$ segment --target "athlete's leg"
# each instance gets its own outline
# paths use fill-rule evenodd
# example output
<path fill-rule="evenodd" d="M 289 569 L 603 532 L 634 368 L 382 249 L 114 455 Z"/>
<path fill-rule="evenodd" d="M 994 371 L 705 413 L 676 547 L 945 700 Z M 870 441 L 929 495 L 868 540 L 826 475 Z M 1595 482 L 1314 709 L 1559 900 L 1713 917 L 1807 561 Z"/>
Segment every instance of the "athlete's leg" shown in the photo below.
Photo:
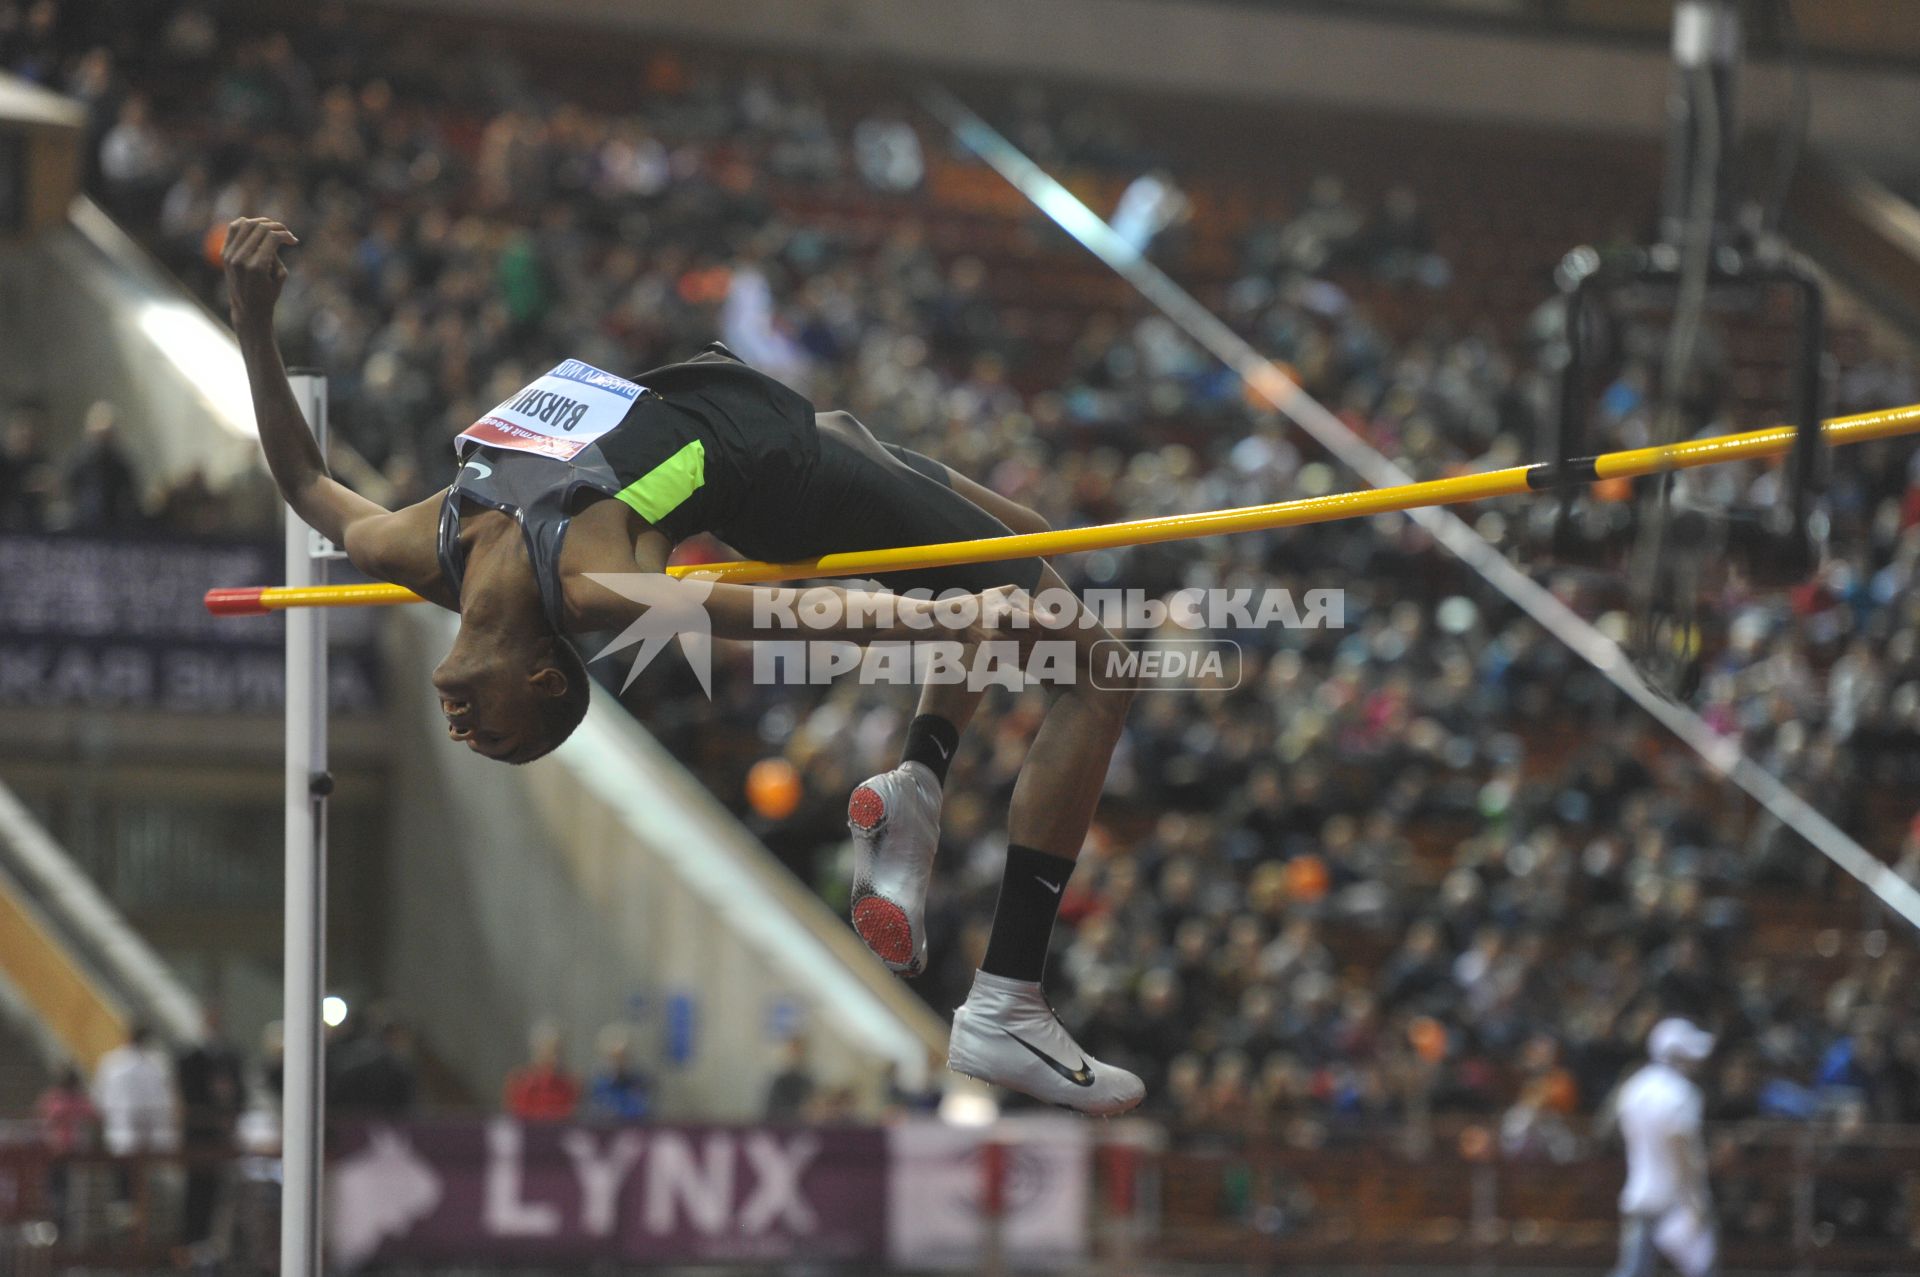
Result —
<path fill-rule="evenodd" d="M 1090 678 L 1096 645 L 1118 646 L 1118 639 L 1080 610 L 1059 634 L 1076 644 L 1076 677 L 1073 685 L 1055 689 L 1050 707 L 1017 781 L 1009 819 L 1010 841 L 1071 860 L 1076 858 L 1099 797 L 1109 762 L 1133 696 L 1132 683 Z M 1040 514 L 947 467 L 941 467 L 949 487 L 1017 533 L 1049 531 L 1050 526 Z M 940 713 L 963 730 L 982 694 L 953 683 L 923 686 L 919 714 Z M 1064 582 L 1050 566 L 1044 568 L 1034 590 L 1067 592 Z"/>
<path fill-rule="evenodd" d="M 939 820 L 947 769 L 985 690 L 962 680 L 926 678 L 922 683 L 916 715 L 909 725 L 899 766 L 863 781 L 849 798 L 848 820 L 856 851 L 851 918 L 864 943 L 896 973 L 917 976 L 926 965 L 925 901 L 939 834 Z M 879 546 L 1007 535 L 1016 528 L 998 516 L 1003 510 L 1024 530 L 1043 530 L 1046 524 L 1031 511 L 966 480 L 964 487 L 985 500 L 977 501 L 961 491 L 963 481 L 937 461 L 876 440 L 848 413 L 820 414 L 825 482 L 837 496 L 836 509 L 860 511 L 860 527 L 840 530 L 840 536 Z M 1001 582 L 1003 574 L 1024 584 L 1037 578 L 1041 564 L 1029 561 L 930 571 L 890 582 L 897 588 L 960 589 L 976 591 Z"/>
<path fill-rule="evenodd" d="M 908 728 L 899 766 L 863 782 L 849 797 L 849 826 L 857 851 L 852 904 L 853 925 L 871 950 L 899 974 L 918 975 L 927 961 L 923 906 L 938 838 L 939 816 L 947 769 L 985 690 L 968 679 L 928 679 L 922 683 L 916 714 Z M 1039 514 L 919 454 L 891 445 L 878 445 L 854 419 L 834 413 L 833 432 L 853 436 L 857 447 L 872 444 L 886 455 L 873 454 L 888 467 L 901 467 L 912 474 L 895 473 L 915 499 L 929 502 L 919 535 L 928 539 L 982 537 L 1049 529 Z M 1002 930 L 1028 939 L 1043 925 L 1037 944 L 1044 950 L 1053 919 L 1048 917 Z M 981 564 L 966 586 L 982 586 L 998 569 Z M 1048 585 L 1065 588 L 1049 568 Z M 1016 905 L 1000 914 L 1014 917 Z"/>
<path fill-rule="evenodd" d="M 1132 677 L 1094 676 L 1095 651 L 1113 652 L 1121 643 L 1077 603 L 1074 621 L 1060 633 L 1075 643 L 1075 678 L 1072 684 L 1052 689 L 1052 700 L 1016 784 L 1009 817 L 1010 840 L 1071 860 L 1076 858 L 1100 796 L 1112 754 L 1136 690 Z M 1064 583 L 1050 566 L 1043 571 L 1040 590 L 1066 590 Z"/>
<path fill-rule="evenodd" d="M 1017 779 L 1009 817 L 1009 848 L 986 954 L 965 1004 L 955 1012 L 948 1059 L 954 1069 L 1065 1106 L 1100 1115 L 1124 1112 L 1138 1104 L 1145 1088 L 1133 1074 L 1089 1057 L 1054 1015 L 1041 987 L 1051 935 L 1065 888 L 1095 810 L 1134 690 L 1131 679 L 1093 680 L 1096 645 L 1117 643 L 1076 600 L 1065 629 L 1042 632 L 1041 641 L 1074 643 L 1074 681 L 1051 689 L 1049 707 Z M 1038 583 L 1041 592 L 1066 588 L 1050 567 Z"/>
<path fill-rule="evenodd" d="M 1015 533 L 1028 534 L 1050 531 L 1052 527 L 1043 516 L 1026 506 L 948 467 L 942 466 L 949 486 L 957 493 L 999 520 Z"/>
<path fill-rule="evenodd" d="M 898 974 L 916 975 L 926 966 L 924 899 L 938 838 L 939 812 L 949 764 L 985 690 L 968 679 L 929 679 L 922 682 L 916 714 L 906 734 L 900 765 L 857 786 L 849 800 L 849 826 L 857 848 L 852 921 L 867 945 Z M 942 496 L 966 502 L 973 518 L 949 510 L 939 526 L 974 536 L 1046 531 L 1049 525 L 1037 513 L 919 454 L 891 445 L 882 445 L 893 461 L 948 489 Z M 1044 924 L 1038 943 L 1043 953 L 1053 917 L 1000 929 L 1008 934 L 1030 938 Z M 1047 585 L 1064 588 L 1058 577 L 1047 569 Z M 1012 918 L 1018 905 L 1011 905 L 999 915 Z M 859 424 L 848 419 L 836 428 L 853 429 Z"/>
<path fill-rule="evenodd" d="M 1010 845 L 987 954 L 964 1006 L 955 1011 L 948 1064 L 959 1071 L 1054 1103 L 1094 1113 L 1120 1113 L 1137 1105 L 1145 1090 L 1136 1076 L 1086 1056 L 1052 1011 L 1039 985 L 1060 899 L 1094 811 L 1133 691 L 1129 684 L 1096 686 L 1090 677 L 1096 644 L 1113 640 L 1074 599 L 1063 629 L 1038 634 L 1040 641 L 1072 643 L 1073 681 L 1051 690 L 1049 708 L 1016 783 L 1009 823 Z M 848 810 L 856 844 L 855 925 L 871 948 L 898 971 L 913 974 L 925 966 L 924 901 L 938 833 L 939 777 L 915 755 L 929 737 L 928 719 L 945 720 L 938 747 L 944 759 L 982 694 L 952 685 L 926 684 L 903 765 L 856 788 Z M 874 509 L 876 520 L 858 532 L 872 544 L 899 545 L 1046 530 L 1040 516 L 919 455 L 877 445 L 858 422 L 842 414 L 822 414 L 821 429 L 879 468 L 839 491 Z M 1069 598 L 1053 569 L 1031 559 L 931 572 L 894 585 L 983 589 L 1009 581 Z M 834 465 L 845 468 L 849 453 L 836 450 Z"/>
<path fill-rule="evenodd" d="M 1092 659 L 1099 645 L 1116 646 L 1119 642 L 1076 603 L 1068 624 L 1050 639 L 1075 644 L 1075 679 L 1071 685 L 1051 689 L 1050 706 L 1016 782 L 1009 818 L 1009 842 L 1015 849 L 1071 862 L 1076 859 L 1102 789 L 1107 769 L 1133 695 L 1131 681 L 1093 680 Z M 1004 884 L 986 969 L 996 974 L 1038 981 L 1054 917 L 1051 909 L 1020 907 L 1022 891 L 1010 896 Z M 1047 531 L 1050 525 L 1038 513 L 942 465 L 946 485 L 1017 533 Z M 952 682 L 924 684 L 918 714 L 922 717 L 938 715 L 963 731 L 983 693 Z M 1064 582 L 1050 566 L 1043 568 L 1034 590 L 1069 596 Z M 939 464 L 892 447 L 888 449 L 917 468 Z M 1027 864 L 1017 863 L 1008 873 L 1024 887 L 1030 879 Z M 1057 906 L 1058 894 L 1047 894 Z"/>
<path fill-rule="evenodd" d="M 935 467 L 949 488 L 1018 534 L 1050 531 L 1050 525 L 1039 513 L 937 462 L 889 445 L 887 450 L 923 474 Z M 916 710 L 915 724 L 931 736 L 942 723 L 950 727 L 954 736 L 964 733 L 984 693 L 984 688 L 971 688 L 966 681 L 947 680 L 923 682 Z M 923 743 L 911 729 L 902 762 L 919 760 L 931 764 L 943 744 L 950 744 L 940 737 Z M 934 769 L 944 784 L 946 758 L 942 758 Z"/>
<path fill-rule="evenodd" d="M 1089 1058 L 1054 1015 L 1041 989 L 1047 952 L 1064 889 L 1091 822 L 1133 693 L 1132 680 L 1093 679 L 1095 652 L 1119 643 L 1075 600 L 1064 628 L 1041 634 L 1041 640 L 1074 644 L 1073 682 L 1051 688 L 1049 708 L 1017 778 L 1009 816 L 1009 849 L 985 958 L 965 1005 L 956 1011 L 948 1056 L 954 1068 L 1049 1101 L 1096 1113 L 1121 1113 L 1138 1103 L 1145 1089 L 1133 1074 Z M 949 486 L 1018 532 L 1042 532 L 1049 526 L 1035 513 L 949 469 Z M 1047 566 L 1033 588 L 1067 597 L 1065 582 Z"/>

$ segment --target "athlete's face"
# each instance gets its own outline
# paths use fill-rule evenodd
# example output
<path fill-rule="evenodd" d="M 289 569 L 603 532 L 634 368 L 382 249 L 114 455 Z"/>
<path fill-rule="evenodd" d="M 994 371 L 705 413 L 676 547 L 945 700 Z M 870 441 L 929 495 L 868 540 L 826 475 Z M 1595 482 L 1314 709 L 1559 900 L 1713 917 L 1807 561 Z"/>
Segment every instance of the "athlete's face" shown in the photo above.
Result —
<path fill-rule="evenodd" d="M 566 641 L 535 626 L 477 625 L 465 618 L 452 648 L 431 676 L 451 739 L 488 758 L 521 764 L 543 756 L 564 741 L 584 717 L 589 703 L 591 686 L 584 664 Z"/>
<path fill-rule="evenodd" d="M 487 757 L 508 762 L 526 761 L 550 750 L 548 706 L 556 691 L 551 687 L 555 670 L 531 668 L 519 661 L 506 659 L 455 666 L 451 657 L 434 672 L 433 681 L 446 719 L 450 738 Z"/>

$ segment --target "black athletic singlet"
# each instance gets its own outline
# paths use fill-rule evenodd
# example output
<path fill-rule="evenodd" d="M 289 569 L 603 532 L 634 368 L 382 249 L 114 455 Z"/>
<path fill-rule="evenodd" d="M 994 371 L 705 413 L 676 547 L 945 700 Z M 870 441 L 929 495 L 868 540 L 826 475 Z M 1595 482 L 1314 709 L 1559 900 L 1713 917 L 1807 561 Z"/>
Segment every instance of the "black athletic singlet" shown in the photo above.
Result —
<path fill-rule="evenodd" d="M 645 389 L 617 427 L 568 460 L 465 440 L 459 446 L 460 471 L 446 494 L 439 521 L 438 554 L 443 575 L 457 596 L 464 573 L 464 556 L 459 537 L 464 502 L 514 515 L 522 530 L 547 616 L 557 630 L 564 630 L 559 556 L 581 493 L 591 492 L 622 501 L 674 542 L 708 531 L 743 551 L 777 544 L 794 533 L 785 512 L 792 493 L 807 483 L 820 450 L 812 406 L 802 395 L 744 364 L 717 342 L 692 360 L 655 369 L 634 379 Z"/>

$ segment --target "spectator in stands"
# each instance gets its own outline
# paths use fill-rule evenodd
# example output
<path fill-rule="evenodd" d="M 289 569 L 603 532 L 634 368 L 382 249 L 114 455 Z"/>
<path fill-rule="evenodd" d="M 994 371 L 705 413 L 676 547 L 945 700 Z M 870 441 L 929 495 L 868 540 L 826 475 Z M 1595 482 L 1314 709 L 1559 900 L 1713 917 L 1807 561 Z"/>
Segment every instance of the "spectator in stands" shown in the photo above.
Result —
<path fill-rule="evenodd" d="M 102 1118 L 106 1149 L 117 1157 L 174 1150 L 180 1141 L 178 1105 L 168 1060 L 148 1026 L 136 1022 L 129 1030 L 127 1042 L 106 1052 L 97 1065 L 91 1091 Z"/>
<path fill-rule="evenodd" d="M 143 1023 L 131 1025 L 127 1042 L 104 1053 L 97 1065 L 91 1091 L 101 1115 L 106 1150 L 117 1158 L 128 1159 L 175 1152 L 179 1143 L 178 1099 L 166 1053 Z M 136 1180 L 142 1169 L 135 1164 L 122 1164 L 115 1178 L 118 1211 L 130 1210 L 136 1195 Z"/>
<path fill-rule="evenodd" d="M 66 523 L 74 529 L 95 532 L 124 530 L 139 524 L 142 514 L 140 495 L 136 474 L 119 441 L 116 408 L 103 399 L 89 407 L 84 421 L 82 442 L 66 473 L 67 506 Z"/>
<path fill-rule="evenodd" d="M 237 131 L 259 133 L 292 126 L 302 117 L 310 98 L 311 85 L 304 68 L 299 66 L 284 35 L 278 34 L 264 38 L 241 39 L 233 48 L 226 68 L 215 86 L 215 110 L 226 123 Z"/>
<path fill-rule="evenodd" d="M 145 219 L 154 214 L 170 180 L 171 158 L 165 136 L 153 123 L 151 102 L 143 95 L 133 93 L 120 108 L 116 122 L 100 141 L 99 167 L 104 189 L 113 209 L 121 215 Z"/>
<path fill-rule="evenodd" d="M 393 1118 L 405 1116 L 414 1106 L 417 1091 L 411 1029 L 388 1008 L 376 1007 L 362 1032 L 345 1042 L 329 1048 L 328 1109 L 342 1113 Z"/>
<path fill-rule="evenodd" d="M 527 1121 L 560 1121 L 573 1117 L 581 1099 L 580 1083 L 564 1068 L 560 1034 L 556 1025 L 542 1024 L 535 1027 L 530 1038 L 530 1062 L 509 1074 L 504 1087 L 504 1108 L 509 1115 Z"/>
<path fill-rule="evenodd" d="M 279 1154 L 281 1138 L 281 1098 L 284 1082 L 284 1030 L 280 1021 L 272 1021 L 263 1027 L 258 1057 L 253 1066 L 247 1091 L 247 1102 L 236 1123 L 236 1145 L 243 1153 L 270 1157 Z"/>
<path fill-rule="evenodd" d="M 769 172 L 779 176 L 808 182 L 829 183 L 840 177 L 844 162 L 840 140 L 829 124 L 825 104 L 806 86 L 805 77 L 794 77 L 789 89 L 793 96 L 773 124 L 774 137 L 767 150 L 766 165 Z"/>
<path fill-rule="evenodd" d="M 168 17 L 161 38 L 161 45 L 168 61 L 183 69 L 200 69 L 210 63 L 218 45 L 220 32 L 216 18 L 207 5 L 196 1 L 177 5 Z"/>
<path fill-rule="evenodd" d="M 12 0 L 0 13 L 0 61 L 8 71 L 24 79 L 45 85 L 52 85 L 56 82 L 61 56 L 58 40 L 59 33 L 60 9 L 56 0 Z"/>
<path fill-rule="evenodd" d="M 781 1046 L 782 1068 L 770 1082 L 763 1110 L 764 1119 L 771 1122 L 799 1122 L 808 1115 L 818 1084 L 808 1064 L 808 1043 L 804 1034 L 797 1033 L 788 1037 Z"/>
<path fill-rule="evenodd" d="M 1191 211 L 1191 202 L 1175 183 L 1171 174 L 1163 169 L 1156 169 L 1134 179 L 1123 191 L 1110 222 L 1116 234 L 1137 253 L 1146 254 L 1158 238 L 1187 219 Z"/>
<path fill-rule="evenodd" d="M 177 271 L 185 271 L 204 257 L 209 229 L 216 224 L 213 212 L 214 190 L 210 166 L 201 160 L 186 165 L 167 190 L 161 202 L 155 222 L 161 257 Z"/>
<path fill-rule="evenodd" d="M 262 1029 L 260 1047 L 258 1085 L 261 1091 L 272 1099 L 276 1108 L 283 1094 L 285 1066 L 284 1045 L 284 1024 L 278 1020 L 267 1023 Z"/>
<path fill-rule="evenodd" d="M 1376 275 L 1390 283 L 1417 283 L 1432 289 L 1444 288 L 1452 279 L 1447 261 L 1435 251 L 1435 233 L 1412 186 L 1402 183 L 1390 187 L 1355 250 Z"/>
<path fill-rule="evenodd" d="M 929 1051 L 923 1082 L 917 1087 L 906 1086 L 901 1080 L 897 1064 L 889 1060 L 885 1070 L 885 1101 L 889 1117 L 928 1115 L 937 1113 L 944 1098 L 942 1080 L 946 1075 L 945 1054 Z"/>
<path fill-rule="evenodd" d="M 57 1156 L 68 1156 L 89 1151 L 96 1145 L 100 1131 L 100 1114 L 77 1068 L 68 1064 L 61 1067 L 54 1081 L 38 1098 L 35 1105 L 35 1115 L 40 1125 L 42 1144 Z"/>
<path fill-rule="evenodd" d="M 51 504 L 58 491 L 58 475 L 45 450 L 45 409 L 35 400 L 19 400 L 10 407 L 4 429 L 0 431 L 0 530 L 34 532 L 48 528 Z"/>
<path fill-rule="evenodd" d="M 614 126 L 599 151 L 596 191 L 604 199 L 614 201 L 625 199 L 643 200 L 659 195 L 671 180 L 671 160 L 665 146 L 637 120 L 624 120 Z"/>
<path fill-rule="evenodd" d="M 622 1122 L 642 1121 L 649 1117 L 652 1109 L 652 1079 L 634 1068 L 631 1062 L 631 1035 L 627 1026 L 616 1024 L 604 1027 L 599 1038 L 600 1066 L 589 1080 L 586 1103 L 586 1114 L 599 1120 Z"/>
<path fill-rule="evenodd" d="M 94 47 L 82 54 L 66 77 L 65 92 L 84 107 L 86 114 L 82 143 L 87 160 L 89 179 L 97 178 L 100 172 L 101 145 L 120 113 L 124 89 L 118 78 L 115 57 L 107 47 Z"/>
<path fill-rule="evenodd" d="M 858 1118 L 859 1102 L 855 1088 L 845 1085 L 838 1085 L 817 1090 L 804 1110 L 803 1120 L 811 1125 L 829 1126 L 850 1124 Z"/>
<path fill-rule="evenodd" d="M 860 175 L 874 190 L 887 194 L 902 194 L 918 188 L 924 176 L 925 166 L 918 135 L 910 124 L 896 116 L 882 115 L 863 119 L 854 129 L 852 139 L 855 162 Z"/>
<path fill-rule="evenodd" d="M 758 264 L 743 259 L 730 271 L 719 313 L 720 332 L 726 344 L 748 363 L 804 392 L 808 382 L 811 362 L 807 350 L 779 323 L 770 281 Z"/>
<path fill-rule="evenodd" d="M 1550 1036 L 1538 1035 L 1526 1042 L 1519 1057 L 1519 1071 L 1522 1076 L 1519 1098 L 1501 1119 L 1501 1140 L 1503 1151 L 1510 1157 L 1546 1157 L 1556 1161 L 1570 1161 L 1580 1148 L 1568 1119 L 1578 1108 L 1577 1088 L 1571 1073 L 1558 1063 L 1558 1044 Z"/>
<path fill-rule="evenodd" d="M 157 529 L 184 536 L 217 537 L 226 527 L 226 520 L 230 514 L 230 506 L 222 501 L 200 468 L 193 467 L 169 481 L 161 491 L 152 514 L 151 523 Z"/>
<path fill-rule="evenodd" d="M 183 1240 L 190 1245 L 205 1242 L 211 1231 L 212 1221 L 234 1144 L 235 1125 L 245 1100 L 243 1065 L 239 1052 L 225 1038 L 220 1010 L 211 1004 L 204 1011 L 204 1036 L 175 1057 L 174 1077 L 181 1110 L 184 1151 L 188 1159 L 185 1202 L 183 1208 Z"/>
<path fill-rule="evenodd" d="M 1344 263 L 1365 226 L 1363 217 L 1348 201 L 1344 182 L 1337 176 L 1325 174 L 1316 178 L 1310 186 L 1303 206 L 1279 233 L 1277 247 L 1278 264 L 1301 274 L 1318 275 Z"/>
<path fill-rule="evenodd" d="M 67 1189 L 70 1176 L 68 1159 L 91 1152 L 97 1147 L 100 1131 L 100 1114 L 77 1068 L 69 1063 L 61 1068 L 54 1082 L 37 1099 L 35 1108 L 42 1144 L 51 1156 L 47 1187 L 51 1217 L 61 1226 L 65 1227 Z"/>

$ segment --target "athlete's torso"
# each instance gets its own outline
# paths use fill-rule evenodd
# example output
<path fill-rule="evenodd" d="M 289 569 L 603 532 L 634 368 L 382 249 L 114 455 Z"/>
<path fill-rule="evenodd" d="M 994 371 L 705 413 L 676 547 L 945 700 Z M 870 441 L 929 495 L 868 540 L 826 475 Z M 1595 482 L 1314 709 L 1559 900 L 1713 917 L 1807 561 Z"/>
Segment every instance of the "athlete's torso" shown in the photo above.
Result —
<path fill-rule="evenodd" d="M 441 573 L 456 596 L 465 567 L 460 541 L 461 517 L 474 506 L 514 516 L 522 531 L 548 617 L 559 630 L 563 614 L 560 557 L 572 518 L 585 506 L 606 497 L 620 501 L 673 542 L 707 531 L 740 548 L 763 545 L 781 533 L 770 519 L 778 495 L 804 483 L 819 453 L 811 403 L 794 391 L 745 365 L 716 343 L 691 360 L 655 369 L 628 383 L 573 361 L 504 405 L 521 411 L 484 418 L 455 442 L 461 466 L 440 510 L 438 551 Z M 611 383 L 632 405 L 611 415 L 602 401 Z M 589 442 L 567 438 L 572 422 L 578 422 Z"/>

